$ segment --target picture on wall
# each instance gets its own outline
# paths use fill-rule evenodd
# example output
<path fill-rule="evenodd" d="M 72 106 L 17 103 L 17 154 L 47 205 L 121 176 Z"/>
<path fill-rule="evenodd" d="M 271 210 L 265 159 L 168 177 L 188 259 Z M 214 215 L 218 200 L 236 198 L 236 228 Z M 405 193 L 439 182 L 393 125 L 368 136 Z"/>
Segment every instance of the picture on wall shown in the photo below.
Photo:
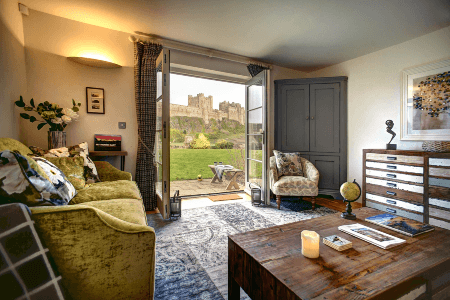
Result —
<path fill-rule="evenodd" d="M 425 141 L 429 140 L 438 141 L 450 141 L 450 59 L 446 60 L 408 69 L 403 72 L 402 102 L 401 129 L 401 140 L 412 140 Z"/>
<path fill-rule="evenodd" d="M 100 88 L 96 88 L 88 87 L 86 89 L 86 99 L 87 113 L 105 114 L 104 89 Z"/>

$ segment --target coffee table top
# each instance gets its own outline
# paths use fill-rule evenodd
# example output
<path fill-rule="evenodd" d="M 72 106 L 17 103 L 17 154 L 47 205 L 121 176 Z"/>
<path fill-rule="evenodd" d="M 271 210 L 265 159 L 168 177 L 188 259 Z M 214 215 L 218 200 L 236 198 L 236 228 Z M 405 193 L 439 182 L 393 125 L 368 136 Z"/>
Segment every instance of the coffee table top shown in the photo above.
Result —
<path fill-rule="evenodd" d="M 230 243 L 241 249 L 250 256 L 263 268 L 275 277 L 276 281 L 285 285 L 287 289 L 301 299 L 357 299 L 364 298 L 379 294 L 390 286 L 397 285 L 425 272 L 429 271 L 439 265 L 450 262 L 450 231 L 436 227 L 434 231 L 420 235 L 414 238 L 393 231 L 364 221 L 365 218 L 382 213 L 380 211 L 364 207 L 353 211 L 357 216 L 357 220 L 353 221 L 340 218 L 340 213 L 322 217 L 229 236 Z M 338 230 L 338 226 L 358 223 L 406 240 L 405 244 L 385 250 L 369 243 Z M 320 234 L 320 257 L 316 259 L 308 259 L 301 254 L 301 230 L 313 230 Z M 322 238 L 335 234 L 339 235 L 353 243 L 353 248 L 339 252 L 323 244 Z"/>

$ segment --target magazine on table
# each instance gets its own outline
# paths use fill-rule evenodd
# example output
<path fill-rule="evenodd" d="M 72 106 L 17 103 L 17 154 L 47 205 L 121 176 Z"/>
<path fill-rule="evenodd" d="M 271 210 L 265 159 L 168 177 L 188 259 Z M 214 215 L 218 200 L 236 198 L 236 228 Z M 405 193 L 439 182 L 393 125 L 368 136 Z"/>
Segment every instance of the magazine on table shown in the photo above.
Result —
<path fill-rule="evenodd" d="M 388 249 L 399 245 L 405 242 L 405 240 L 396 237 L 377 230 L 371 228 L 361 224 L 354 224 L 348 225 L 339 226 L 338 229 L 346 233 L 354 236 L 365 241 L 384 249 Z"/>
<path fill-rule="evenodd" d="M 413 220 L 402 217 L 386 213 L 366 218 L 365 220 L 378 225 L 398 232 L 412 237 L 434 230 L 434 227 L 428 224 L 423 223 Z"/>

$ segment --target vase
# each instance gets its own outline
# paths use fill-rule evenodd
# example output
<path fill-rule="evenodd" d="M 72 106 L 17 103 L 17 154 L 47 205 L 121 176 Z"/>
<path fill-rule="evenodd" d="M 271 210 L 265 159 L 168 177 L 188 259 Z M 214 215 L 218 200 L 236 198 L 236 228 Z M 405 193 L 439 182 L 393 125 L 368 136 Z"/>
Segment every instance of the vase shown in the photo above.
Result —
<path fill-rule="evenodd" d="M 48 150 L 57 148 L 66 147 L 66 132 L 62 131 L 48 131 Z"/>

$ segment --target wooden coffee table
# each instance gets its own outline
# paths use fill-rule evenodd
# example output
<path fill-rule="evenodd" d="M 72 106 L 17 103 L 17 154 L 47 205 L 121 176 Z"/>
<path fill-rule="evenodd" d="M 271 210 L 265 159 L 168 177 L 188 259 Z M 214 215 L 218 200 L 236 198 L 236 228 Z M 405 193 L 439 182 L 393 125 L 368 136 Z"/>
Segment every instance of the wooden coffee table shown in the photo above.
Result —
<path fill-rule="evenodd" d="M 240 234 L 229 236 L 228 269 L 229 299 L 239 299 L 240 286 L 253 299 L 367 299 L 396 299 L 408 294 L 404 299 L 450 299 L 450 231 L 436 227 L 434 231 L 412 238 L 364 221 L 366 217 L 383 213 L 367 207 L 354 210 L 357 216 L 356 222 L 340 218 L 340 213 L 322 217 Z M 405 244 L 386 250 L 339 231 L 337 226 L 356 223 L 360 223 L 406 240 Z M 301 239 L 300 235 L 302 230 L 314 230 L 321 235 L 320 250 L 320 257 L 316 259 L 305 258 L 301 253 Z M 353 248 L 339 252 L 323 244 L 322 238 L 334 234 L 341 236 L 353 243 Z"/>

